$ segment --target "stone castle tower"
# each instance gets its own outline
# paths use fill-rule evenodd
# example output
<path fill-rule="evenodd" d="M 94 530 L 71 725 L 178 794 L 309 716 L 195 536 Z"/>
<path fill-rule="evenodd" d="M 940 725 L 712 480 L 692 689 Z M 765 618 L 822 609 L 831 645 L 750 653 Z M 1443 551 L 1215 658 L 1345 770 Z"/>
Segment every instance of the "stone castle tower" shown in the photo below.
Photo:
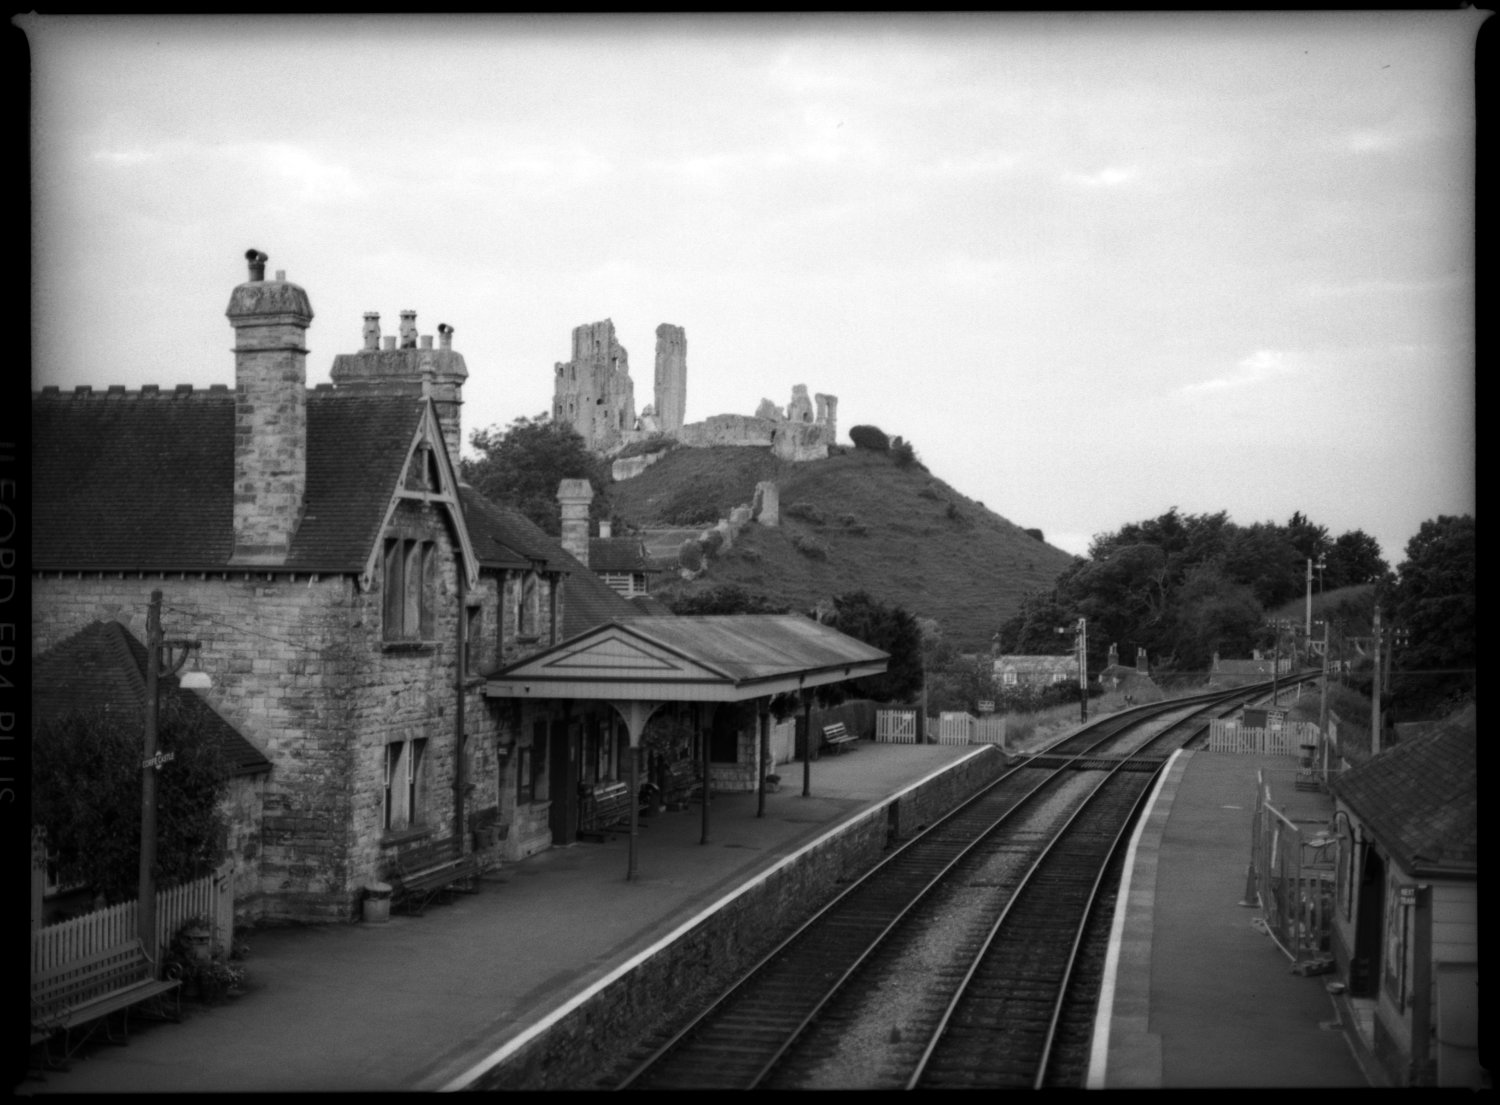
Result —
<path fill-rule="evenodd" d="M 603 452 L 621 443 L 623 435 L 635 429 L 636 421 L 632 380 L 629 374 L 628 353 L 616 340 L 612 320 L 578 326 L 572 331 L 572 361 L 555 364 L 553 420 L 577 431 L 590 449 Z"/>
<path fill-rule="evenodd" d="M 683 327 L 663 323 L 657 327 L 655 374 L 655 415 L 659 432 L 674 436 L 684 425 L 686 382 L 686 339 Z"/>

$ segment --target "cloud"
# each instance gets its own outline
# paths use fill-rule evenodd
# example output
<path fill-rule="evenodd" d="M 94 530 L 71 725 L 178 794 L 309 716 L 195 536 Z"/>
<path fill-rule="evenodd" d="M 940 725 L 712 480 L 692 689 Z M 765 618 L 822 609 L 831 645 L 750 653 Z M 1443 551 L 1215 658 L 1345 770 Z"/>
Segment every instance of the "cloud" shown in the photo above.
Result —
<path fill-rule="evenodd" d="M 1270 350 L 1258 350 L 1240 361 L 1231 369 L 1222 375 L 1179 388 L 1175 394 L 1182 397 L 1189 397 L 1250 387 L 1300 371 L 1300 359 L 1296 354 Z"/>
<path fill-rule="evenodd" d="M 161 156 L 160 150 L 149 150 L 137 147 L 127 149 L 115 150 L 104 149 L 95 151 L 92 155 L 93 160 L 100 161 L 122 166 L 132 166 L 143 163 L 159 160 Z"/>
<path fill-rule="evenodd" d="M 1089 188 L 1115 187 L 1133 182 L 1140 174 L 1137 166 L 1111 166 L 1094 173 L 1064 172 L 1062 179 L 1067 184 Z"/>

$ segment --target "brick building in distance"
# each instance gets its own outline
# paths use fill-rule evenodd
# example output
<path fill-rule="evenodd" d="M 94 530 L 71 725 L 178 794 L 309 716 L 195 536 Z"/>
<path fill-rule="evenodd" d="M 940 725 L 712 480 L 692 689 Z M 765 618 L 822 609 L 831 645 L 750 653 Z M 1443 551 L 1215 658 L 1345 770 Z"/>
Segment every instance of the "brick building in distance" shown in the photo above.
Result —
<path fill-rule="evenodd" d="M 403 848 L 456 833 L 471 848 L 475 823 L 508 828 L 497 852 L 513 859 L 550 846 L 560 821 L 549 800 L 551 765 L 570 761 L 549 751 L 548 740 L 581 740 L 586 715 L 562 702 L 500 703 L 484 698 L 482 674 L 554 644 L 582 624 L 639 614 L 531 523 L 461 484 L 456 469 L 465 365 L 444 325 L 438 347 L 416 331 L 415 312 L 403 312 L 399 335 L 381 338 L 378 315 L 365 315 L 363 349 L 334 358 L 330 384 L 307 385 L 305 336 L 314 316 L 306 291 L 284 278 L 264 279 L 265 255 L 251 250 L 249 279 L 232 290 L 227 313 L 234 334 L 235 387 L 42 390 L 31 403 L 34 448 L 33 655 L 41 654 L 97 623 L 117 622 L 142 641 L 151 591 L 164 593 L 163 625 L 168 636 L 201 640 L 194 662 L 214 683 L 203 699 L 269 762 L 252 800 L 233 804 L 237 914 L 242 919 L 350 919 L 364 891 Z M 596 769 L 615 762 L 617 731 L 591 719 Z"/>

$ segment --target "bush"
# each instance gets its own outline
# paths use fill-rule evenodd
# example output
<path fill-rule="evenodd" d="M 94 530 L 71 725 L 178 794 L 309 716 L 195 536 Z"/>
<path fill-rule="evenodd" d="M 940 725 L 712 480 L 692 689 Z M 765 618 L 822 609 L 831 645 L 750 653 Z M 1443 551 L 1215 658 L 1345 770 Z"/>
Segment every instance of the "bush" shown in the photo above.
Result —
<path fill-rule="evenodd" d="M 878 427 L 866 425 L 859 425 L 851 428 L 849 432 L 850 439 L 856 448 L 884 452 L 890 450 L 890 438 Z"/>
<path fill-rule="evenodd" d="M 724 540 L 723 534 L 719 530 L 715 529 L 705 534 L 698 542 L 704 557 L 711 557 L 717 554 L 723 546 Z"/>
<path fill-rule="evenodd" d="M 702 570 L 704 558 L 702 548 L 697 540 L 689 538 L 684 540 L 678 551 L 678 562 L 680 566 L 694 572 Z"/>
<path fill-rule="evenodd" d="M 826 517 L 818 508 L 807 502 L 799 501 L 783 508 L 782 513 L 786 516 L 806 521 L 815 525 L 823 525 L 826 521 Z"/>
<path fill-rule="evenodd" d="M 916 453 L 913 446 L 898 436 L 893 441 L 890 451 L 898 468 L 905 469 L 911 467 L 917 463 Z"/>
<path fill-rule="evenodd" d="M 1045 542 L 1044 534 L 1042 530 L 1038 528 L 1028 528 L 1023 531 L 1038 542 Z"/>
<path fill-rule="evenodd" d="M 829 548 L 825 543 L 813 538 L 797 535 L 792 538 L 792 545 L 799 552 L 811 559 L 824 560 L 828 558 Z"/>
<path fill-rule="evenodd" d="M 930 484 L 916 493 L 923 498 L 935 501 L 939 501 L 941 497 L 935 489 Z"/>

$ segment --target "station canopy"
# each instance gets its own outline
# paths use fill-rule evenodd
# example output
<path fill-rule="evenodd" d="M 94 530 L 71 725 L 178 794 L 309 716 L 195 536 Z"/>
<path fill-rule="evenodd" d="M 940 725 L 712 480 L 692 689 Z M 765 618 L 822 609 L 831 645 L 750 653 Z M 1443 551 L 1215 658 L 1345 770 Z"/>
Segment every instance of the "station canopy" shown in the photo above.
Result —
<path fill-rule="evenodd" d="M 489 675 L 485 693 L 490 697 L 521 699 L 591 699 L 615 702 L 736 702 L 879 674 L 886 670 L 889 654 L 834 629 L 799 615 L 718 615 L 644 618 L 608 622 Z"/>

